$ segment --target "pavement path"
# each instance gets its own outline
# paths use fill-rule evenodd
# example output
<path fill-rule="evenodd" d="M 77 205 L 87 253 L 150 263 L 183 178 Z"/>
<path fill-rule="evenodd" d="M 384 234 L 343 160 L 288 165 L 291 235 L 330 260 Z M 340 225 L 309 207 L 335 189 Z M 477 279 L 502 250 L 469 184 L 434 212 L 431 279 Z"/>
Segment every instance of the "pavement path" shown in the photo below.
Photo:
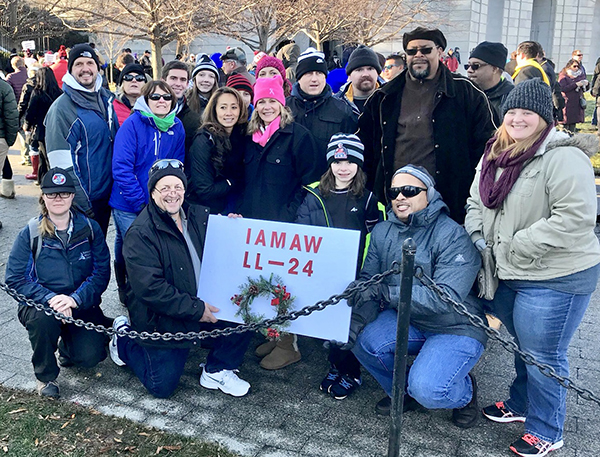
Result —
<path fill-rule="evenodd" d="M 59 377 L 63 401 L 69 401 L 92 407 L 105 414 L 124 417 L 165 430 L 220 443 L 246 457 L 366 457 L 387 455 L 389 419 L 375 415 L 374 404 L 385 395 L 373 378 L 365 374 L 363 386 L 352 396 L 340 402 L 319 393 L 318 386 L 328 367 L 327 354 L 320 341 L 300 337 L 301 362 L 271 373 L 260 368 L 252 349 L 262 341 L 256 336 L 241 368 L 240 376 L 252 383 L 250 395 L 238 399 L 199 387 L 200 364 L 208 352 L 200 347 L 192 351 L 179 387 L 173 396 L 167 400 L 155 399 L 147 393 L 129 369 L 117 367 L 108 359 L 92 370 L 63 369 Z M 451 425 L 451 411 L 408 412 L 403 420 L 401 455 L 415 457 L 500 457 L 513 455 L 507 446 L 523 432 L 522 424 L 495 424 L 482 419 L 473 429 L 463 430 Z M 0 293 L 0 383 L 6 386 L 33 391 L 36 383 L 30 361 L 31 351 L 26 332 L 17 320 L 15 302 L 4 293 Z M 583 386 L 600 394 L 600 292 L 596 292 L 569 350 L 572 378 Z M 573 392 L 569 392 L 564 448 L 552 453 L 553 457 L 597 457 L 600 453 L 600 407 L 577 397 Z M 38 187 L 22 178 L 27 169 L 19 165 L 17 152 L 12 149 L 10 157 L 14 170 L 18 197 L 13 200 L 0 199 L 0 218 L 5 226 L 0 231 L 0 279 L 3 274 L 10 248 L 17 234 L 37 212 Z M 483 406 L 505 398 L 508 386 L 514 375 L 512 356 L 493 340 L 474 370 L 479 384 L 479 403 Z M 104 296 L 103 310 L 112 317 L 125 312 L 118 302 L 115 284 L 112 280 Z M 115 237 L 112 225 L 109 234 L 109 247 Z"/>

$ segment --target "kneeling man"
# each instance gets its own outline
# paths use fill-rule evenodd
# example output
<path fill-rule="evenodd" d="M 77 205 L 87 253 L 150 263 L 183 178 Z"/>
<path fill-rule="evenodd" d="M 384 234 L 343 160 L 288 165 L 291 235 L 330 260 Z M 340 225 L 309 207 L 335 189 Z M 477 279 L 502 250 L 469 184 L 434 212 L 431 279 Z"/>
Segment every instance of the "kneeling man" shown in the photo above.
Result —
<path fill-rule="evenodd" d="M 402 259 L 402 244 L 409 237 L 417 244 L 415 263 L 456 301 L 463 302 L 471 289 L 481 264 L 480 256 L 465 230 L 450 218 L 448 208 L 434 187 L 434 180 L 423 167 L 407 165 L 394 173 L 389 192 L 392 209 L 388 215 L 388 220 L 377 224 L 372 233 L 368 253 L 359 278 L 365 280 L 390 268 L 393 261 Z M 474 426 L 479 414 L 475 379 L 470 372 L 484 351 L 485 333 L 469 324 L 468 320 L 443 303 L 436 294 L 415 280 L 413 284 L 408 347 L 409 355 L 417 355 L 408 374 L 404 410 L 414 409 L 418 403 L 428 409 L 453 409 L 453 422 L 460 427 L 466 428 Z M 399 295 L 400 275 L 386 277 L 383 283 L 361 294 L 354 304 L 350 341 L 357 339 L 353 351 L 361 363 L 379 382 L 388 396 L 379 402 L 376 409 L 381 414 L 389 414 L 396 341 L 397 313 L 396 309 Z M 484 317 L 483 308 L 475 301 L 465 304 L 471 313 Z"/>
<path fill-rule="evenodd" d="M 156 162 L 150 170 L 148 185 L 151 198 L 149 203 L 132 224 L 126 235 L 123 248 L 130 288 L 127 299 L 131 322 L 124 316 L 117 317 L 112 327 L 116 330 L 127 328 L 140 332 L 195 332 L 228 326 L 218 322 L 214 314 L 219 310 L 198 298 L 197 293 L 209 208 L 191 204 L 185 213 L 182 208 L 187 182 L 182 163 L 173 159 L 164 159 Z M 187 341 L 159 341 L 136 339 L 115 335 L 110 344 L 110 356 L 116 364 L 129 366 L 152 395 L 163 398 L 170 396 L 177 387 L 190 349 L 197 342 Z M 251 331 L 215 339 L 199 382 L 204 388 L 217 389 L 236 397 L 246 395 L 251 385 L 239 378 L 234 371 L 240 366 L 252 335 Z"/>

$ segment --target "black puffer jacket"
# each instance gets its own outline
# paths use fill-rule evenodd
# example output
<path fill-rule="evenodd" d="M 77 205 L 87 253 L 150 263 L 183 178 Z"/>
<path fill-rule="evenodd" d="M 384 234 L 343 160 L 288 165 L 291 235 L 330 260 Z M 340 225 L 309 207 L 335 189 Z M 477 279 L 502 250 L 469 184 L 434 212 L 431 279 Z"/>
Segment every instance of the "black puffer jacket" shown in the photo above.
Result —
<path fill-rule="evenodd" d="M 308 130 L 294 122 L 277 130 L 269 140 L 264 147 L 254 142 L 251 136 L 247 136 L 244 162 L 245 173 L 243 197 L 239 212 L 245 217 L 266 220 L 289 222 L 295 222 L 297 210 L 304 198 L 305 190 L 301 187 L 318 180 L 320 176 L 320 170 L 317 165 L 318 157 L 313 137 Z"/>
<path fill-rule="evenodd" d="M 319 166 L 323 167 L 322 172 L 327 170 L 326 159 L 327 146 L 332 135 L 339 133 L 355 133 L 357 128 L 357 116 L 347 104 L 333 96 L 330 86 L 326 85 L 321 95 L 317 97 L 303 97 L 297 82 L 292 89 L 292 94 L 286 98 L 286 105 L 291 109 L 295 121 L 309 130 L 314 138 L 320 158 Z"/>
<path fill-rule="evenodd" d="M 177 118 L 182 122 L 185 132 L 185 151 L 187 155 L 193 142 L 193 140 L 199 128 L 201 123 L 201 119 L 200 114 L 190 109 L 190 108 L 185 100 L 181 110 L 177 114 Z"/>
<path fill-rule="evenodd" d="M 173 220 L 168 215 L 160 212 L 152 199 L 130 227 L 125 238 L 123 250 L 130 288 L 127 299 L 132 329 L 137 331 L 160 332 L 187 332 L 200 330 L 200 321 L 204 312 L 205 304 L 197 295 L 197 283 L 191 257 L 185 239 Z M 189 233 L 198 255 L 201 259 L 205 240 L 206 228 L 209 213 L 207 208 L 195 205 L 190 205 L 187 212 Z M 162 347 L 188 347 L 193 344 L 189 342 L 168 342 L 140 340 L 140 344 Z"/>
<path fill-rule="evenodd" d="M 436 188 L 441 194 L 450 211 L 451 217 L 461 224 L 464 220 L 466 202 L 477 164 L 483 153 L 485 145 L 494 132 L 495 127 L 492 121 L 492 109 L 484 93 L 465 77 L 450 72 L 445 66 L 441 66 L 442 73 L 436 93 L 432 118 L 436 164 L 435 179 L 437 183 Z M 367 187 L 372 190 L 380 202 L 388 203 L 386 191 L 390 186 L 393 173 L 396 137 L 402 97 L 408 71 L 404 72 L 372 94 L 365 104 L 364 111 L 360 117 L 358 134 L 365 147 L 365 169 L 368 178 Z"/>
<path fill-rule="evenodd" d="M 13 145 L 16 139 L 19 128 L 19 121 L 16 101 L 14 92 L 11 86 L 0 78 L 0 138 L 4 138 L 9 146 Z"/>

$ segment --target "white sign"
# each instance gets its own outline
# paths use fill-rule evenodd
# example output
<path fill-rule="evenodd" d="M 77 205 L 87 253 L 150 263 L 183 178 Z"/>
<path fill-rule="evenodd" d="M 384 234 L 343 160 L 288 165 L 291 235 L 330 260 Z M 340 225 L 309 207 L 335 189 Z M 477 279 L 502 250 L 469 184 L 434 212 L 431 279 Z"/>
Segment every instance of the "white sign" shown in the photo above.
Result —
<path fill-rule="evenodd" d="M 267 279 L 273 274 L 280 276 L 289 293 L 296 297 L 292 310 L 297 310 L 342 292 L 355 277 L 357 264 L 360 232 L 356 231 L 240 218 L 235 219 L 222 216 L 210 215 L 203 255 L 198 297 L 221 310 L 215 315 L 218 319 L 241 323 L 242 319 L 235 315 L 239 308 L 231 302 L 231 297 L 240 292 L 239 286 L 248 282 L 248 278 L 257 279 L 261 276 Z M 343 342 L 347 342 L 351 311 L 344 300 L 336 304 L 293 321 L 286 331 L 297 334 Z M 271 298 L 256 297 L 250 311 L 268 318 L 276 317 L 276 309 L 270 305 Z"/>
<path fill-rule="evenodd" d="M 56 59 L 56 55 L 52 53 L 45 53 L 44 58 L 45 65 L 47 65 L 47 66 L 55 63 Z"/>
<path fill-rule="evenodd" d="M 25 50 L 29 49 L 33 51 L 34 49 L 35 51 L 35 41 L 33 40 L 29 40 L 25 41 L 22 41 L 22 49 Z"/>

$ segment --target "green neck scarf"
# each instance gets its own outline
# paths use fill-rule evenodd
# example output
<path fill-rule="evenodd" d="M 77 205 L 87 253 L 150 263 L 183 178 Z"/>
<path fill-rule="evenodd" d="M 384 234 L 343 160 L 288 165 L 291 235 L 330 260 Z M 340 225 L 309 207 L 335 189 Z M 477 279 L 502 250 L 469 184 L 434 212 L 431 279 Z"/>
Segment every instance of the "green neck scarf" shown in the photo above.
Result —
<path fill-rule="evenodd" d="M 175 113 L 174 111 L 169 114 L 163 118 L 158 117 L 154 113 L 150 112 L 140 111 L 141 114 L 145 116 L 153 119 L 156 126 L 161 132 L 165 132 L 169 130 L 173 126 L 175 119 Z"/>

